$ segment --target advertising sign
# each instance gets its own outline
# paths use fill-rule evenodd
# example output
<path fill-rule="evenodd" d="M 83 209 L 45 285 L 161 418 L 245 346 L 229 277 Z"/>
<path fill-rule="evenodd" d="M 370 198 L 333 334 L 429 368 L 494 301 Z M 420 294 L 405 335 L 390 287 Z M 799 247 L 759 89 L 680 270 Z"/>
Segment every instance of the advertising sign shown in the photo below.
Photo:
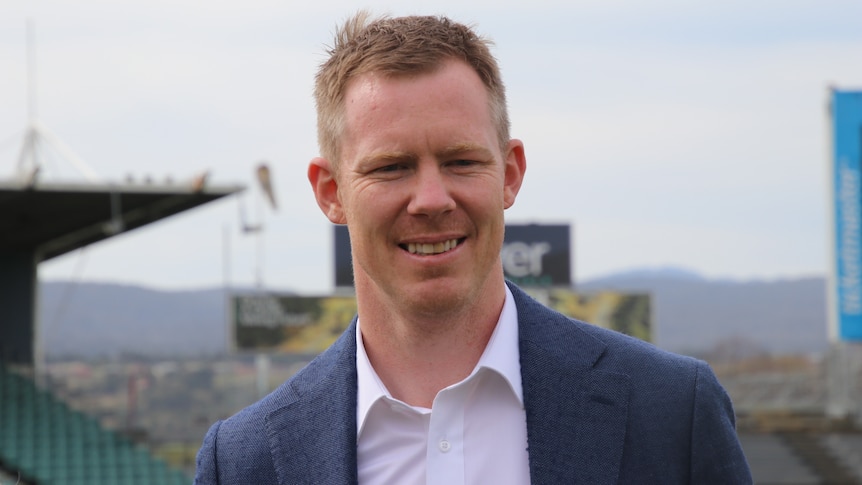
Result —
<path fill-rule="evenodd" d="M 565 315 L 598 326 L 614 330 L 640 339 L 649 342 L 653 342 L 653 331 L 651 301 L 649 294 L 630 294 L 611 291 L 604 291 L 587 294 L 579 294 L 569 290 L 560 288 L 546 290 L 530 289 L 526 290 L 529 294 L 544 304 Z"/>
<path fill-rule="evenodd" d="M 233 328 L 235 348 L 241 350 L 266 350 L 284 353 L 307 354 L 318 354 L 328 347 L 345 331 L 357 311 L 354 297 L 335 296 L 309 297 L 257 294 L 233 296 L 231 303 L 234 317 Z M 652 315 L 649 295 L 643 294 L 626 294 L 615 292 L 599 292 L 582 296 L 566 289 L 534 290 L 530 293 L 545 304 L 568 316 L 622 332 L 647 341 L 652 341 Z"/>
<path fill-rule="evenodd" d="M 523 225 L 507 224 L 501 254 L 505 277 L 520 286 L 529 287 L 571 286 L 570 268 L 571 264 L 570 251 L 570 225 L 543 225 L 533 224 Z"/>
<path fill-rule="evenodd" d="M 251 294 L 249 295 L 234 295 L 231 299 L 231 306 L 233 317 L 233 335 L 235 348 L 245 350 L 269 350 L 300 354 L 316 354 L 327 348 L 340 336 L 350 323 L 356 312 L 355 298 L 347 296 L 308 297 L 296 296 L 282 296 L 267 294 Z"/>
<path fill-rule="evenodd" d="M 833 139 L 832 168 L 833 244 L 834 256 L 831 286 L 833 294 L 831 300 L 832 330 L 833 336 L 841 340 L 862 340 L 862 174 L 860 170 L 862 163 L 862 92 L 841 91 L 833 90 L 831 104 Z"/>
<path fill-rule="evenodd" d="M 566 224 L 554 225 L 529 224 L 525 225 L 507 224 L 505 228 L 504 244 L 500 253 L 506 278 L 524 287 L 562 287 L 571 286 L 570 226 Z M 336 225 L 334 229 L 335 267 L 335 287 L 353 287 L 353 278 L 349 236 L 346 226 Z"/>

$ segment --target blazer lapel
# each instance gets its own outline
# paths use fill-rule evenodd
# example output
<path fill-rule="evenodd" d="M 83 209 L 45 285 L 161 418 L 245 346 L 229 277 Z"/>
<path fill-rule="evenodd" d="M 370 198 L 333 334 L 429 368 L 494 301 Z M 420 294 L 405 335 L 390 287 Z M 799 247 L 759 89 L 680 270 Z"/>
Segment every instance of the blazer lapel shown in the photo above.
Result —
<path fill-rule="evenodd" d="M 515 287 L 510 285 L 518 311 L 520 340 L 521 366 L 527 422 L 529 456 L 531 480 L 535 483 L 563 483 L 608 484 L 617 483 L 621 464 L 628 413 L 629 376 L 595 369 L 605 349 L 605 344 L 579 328 L 582 323 L 574 323 L 567 318 L 547 309 Z"/>
<path fill-rule="evenodd" d="M 355 341 L 355 321 L 336 343 L 306 367 L 293 383 L 291 397 L 285 405 L 268 414 L 266 418 L 266 428 L 279 483 L 283 485 L 328 483 L 357 484 L 356 447 L 356 401 L 357 385 L 355 363 L 356 339 Z"/>

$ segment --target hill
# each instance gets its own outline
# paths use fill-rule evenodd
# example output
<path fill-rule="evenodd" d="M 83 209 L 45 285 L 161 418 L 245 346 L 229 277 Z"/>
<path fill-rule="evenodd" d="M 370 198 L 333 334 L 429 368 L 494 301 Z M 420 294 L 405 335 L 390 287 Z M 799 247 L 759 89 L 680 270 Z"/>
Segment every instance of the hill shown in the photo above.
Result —
<path fill-rule="evenodd" d="M 654 337 L 656 345 L 669 350 L 690 354 L 699 354 L 730 346 L 732 351 L 742 353 L 765 352 L 776 354 L 797 353 L 821 353 L 828 347 L 826 315 L 826 280 L 821 277 L 766 281 L 707 280 L 693 273 L 676 270 L 662 271 L 634 271 L 591 280 L 577 286 L 580 292 L 610 289 L 633 292 L 645 292 L 651 295 L 656 326 Z"/>
<path fill-rule="evenodd" d="M 49 358 L 75 357 L 100 358 L 124 354 L 154 357 L 197 356 L 224 353 L 227 337 L 225 319 L 226 300 L 224 289 L 213 289 L 182 291 L 163 291 L 136 286 L 106 283 L 43 282 L 40 287 L 41 295 L 39 310 L 44 327 L 44 349 Z"/>
<path fill-rule="evenodd" d="M 737 282 L 705 279 L 691 272 L 671 269 L 659 271 L 633 271 L 582 282 L 576 289 L 581 293 L 608 289 L 651 294 L 655 323 L 654 338 L 657 345 L 668 350 L 690 354 L 703 354 L 720 349 L 741 354 L 762 353 L 820 353 L 827 348 L 826 327 L 825 279 L 816 277 L 790 280 Z M 39 310 L 45 330 L 44 348 L 49 358 L 77 357 L 82 358 L 101 358 L 124 354 L 152 357 L 188 357 L 221 354 L 227 350 L 226 297 L 222 288 L 181 291 L 166 291 L 128 285 L 101 283 L 42 282 Z"/>

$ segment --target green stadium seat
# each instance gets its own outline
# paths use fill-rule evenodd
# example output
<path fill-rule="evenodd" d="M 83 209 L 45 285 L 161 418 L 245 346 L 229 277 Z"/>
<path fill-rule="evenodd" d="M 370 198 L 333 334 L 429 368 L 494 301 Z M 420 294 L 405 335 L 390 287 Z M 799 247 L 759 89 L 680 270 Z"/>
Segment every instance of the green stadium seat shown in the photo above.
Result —
<path fill-rule="evenodd" d="M 30 482 L 47 485 L 132 485 L 187 484 L 192 481 L 182 472 L 169 468 L 164 461 L 151 455 L 147 450 L 134 446 L 118 433 L 102 428 L 96 419 L 74 410 L 48 392 L 38 388 L 31 380 L 10 371 L 0 363 L 0 461 L 7 467 L 17 470 Z"/>

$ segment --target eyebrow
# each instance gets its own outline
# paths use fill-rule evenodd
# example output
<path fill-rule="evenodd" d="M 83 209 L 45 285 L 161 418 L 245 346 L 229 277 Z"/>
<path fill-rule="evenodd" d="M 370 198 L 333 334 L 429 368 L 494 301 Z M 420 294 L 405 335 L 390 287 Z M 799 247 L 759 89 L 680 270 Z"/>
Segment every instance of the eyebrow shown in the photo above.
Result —
<path fill-rule="evenodd" d="M 387 152 L 376 153 L 361 159 L 357 163 L 357 167 L 361 167 L 370 164 L 375 164 L 383 162 L 397 162 L 414 161 L 418 158 L 414 153 L 406 152 L 391 151 Z"/>
<path fill-rule="evenodd" d="M 491 158 L 492 154 L 491 151 L 480 145 L 466 142 L 464 143 L 457 143 L 446 147 L 435 154 L 439 158 L 447 158 L 468 152 L 478 152 L 485 158 Z"/>

